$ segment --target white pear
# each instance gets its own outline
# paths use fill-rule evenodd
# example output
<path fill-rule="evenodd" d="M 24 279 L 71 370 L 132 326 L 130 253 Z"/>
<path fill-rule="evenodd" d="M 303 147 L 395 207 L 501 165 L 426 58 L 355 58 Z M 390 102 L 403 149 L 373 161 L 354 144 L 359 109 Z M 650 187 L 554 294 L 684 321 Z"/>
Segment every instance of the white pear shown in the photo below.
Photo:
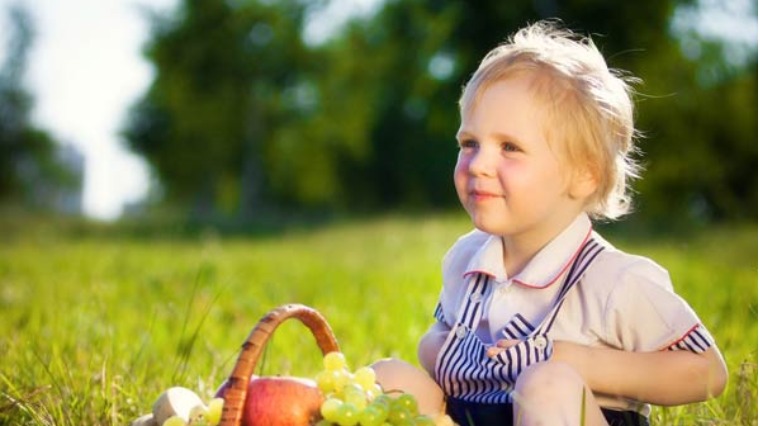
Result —
<path fill-rule="evenodd" d="M 155 420 L 153 414 L 146 414 L 134 420 L 130 425 L 131 426 L 160 426 Z"/>
<path fill-rule="evenodd" d="M 205 406 L 199 396 L 191 390 L 183 387 L 172 387 L 162 393 L 153 405 L 153 415 L 154 419 L 158 425 L 162 425 L 167 419 L 173 416 L 178 416 L 188 423 L 191 410 L 198 406 Z"/>

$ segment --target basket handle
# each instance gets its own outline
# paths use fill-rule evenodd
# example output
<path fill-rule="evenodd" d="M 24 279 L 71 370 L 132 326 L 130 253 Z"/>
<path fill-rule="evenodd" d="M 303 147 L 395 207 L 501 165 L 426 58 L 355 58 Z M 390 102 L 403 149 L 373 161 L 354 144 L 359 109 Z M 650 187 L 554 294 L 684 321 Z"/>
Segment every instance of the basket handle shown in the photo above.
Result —
<path fill-rule="evenodd" d="M 304 305 L 296 304 L 288 304 L 276 308 L 267 313 L 255 326 L 242 346 L 242 349 L 235 366 L 228 380 L 228 387 L 224 396 L 225 401 L 219 426 L 239 426 L 241 422 L 250 379 L 254 371 L 255 366 L 268 340 L 274 331 L 281 323 L 290 318 L 296 318 L 309 328 L 323 354 L 339 350 L 339 345 L 329 325 L 323 316 L 317 311 Z"/>

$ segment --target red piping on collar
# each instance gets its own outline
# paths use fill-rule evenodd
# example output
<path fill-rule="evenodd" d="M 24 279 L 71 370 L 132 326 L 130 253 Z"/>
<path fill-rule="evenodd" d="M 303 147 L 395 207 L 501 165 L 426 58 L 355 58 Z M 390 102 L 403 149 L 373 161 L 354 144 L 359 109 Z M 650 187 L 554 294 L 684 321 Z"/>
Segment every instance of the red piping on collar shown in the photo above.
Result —
<path fill-rule="evenodd" d="M 514 279 L 513 282 L 522 286 L 537 289 L 544 289 L 549 287 L 557 281 L 566 271 L 572 264 L 579 255 L 592 233 L 594 227 L 590 227 L 582 242 L 573 255 L 566 263 L 550 282 L 543 286 L 532 285 L 529 283 Z M 484 271 L 472 270 L 463 274 L 463 278 L 471 274 L 484 274 L 490 276 L 492 279 L 496 277 L 492 274 Z"/>

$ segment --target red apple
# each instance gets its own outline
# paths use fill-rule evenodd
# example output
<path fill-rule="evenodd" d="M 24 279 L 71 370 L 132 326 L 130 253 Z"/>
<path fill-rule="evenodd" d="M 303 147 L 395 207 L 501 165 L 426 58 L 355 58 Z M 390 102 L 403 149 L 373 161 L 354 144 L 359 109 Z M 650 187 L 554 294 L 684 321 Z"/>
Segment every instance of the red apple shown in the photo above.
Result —
<path fill-rule="evenodd" d="M 308 379 L 285 376 L 271 376 L 267 377 L 252 377 L 249 383 L 243 414 L 242 426 L 307 426 L 315 424 L 320 417 L 320 407 L 323 401 L 323 397 L 315 382 Z M 226 381 L 217 392 L 217 396 L 223 397 L 226 387 Z"/>

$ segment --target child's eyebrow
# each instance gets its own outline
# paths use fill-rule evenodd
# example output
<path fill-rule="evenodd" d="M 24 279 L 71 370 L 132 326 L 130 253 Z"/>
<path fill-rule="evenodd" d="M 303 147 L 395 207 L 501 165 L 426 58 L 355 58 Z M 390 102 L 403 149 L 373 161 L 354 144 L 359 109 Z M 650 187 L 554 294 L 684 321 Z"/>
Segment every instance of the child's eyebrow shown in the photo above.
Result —
<path fill-rule="evenodd" d="M 499 132 L 495 132 L 491 135 L 496 139 L 501 141 L 518 142 L 521 140 L 513 135 L 512 135 L 505 133 Z"/>
<path fill-rule="evenodd" d="M 519 142 L 520 138 L 510 134 L 501 132 L 492 132 L 489 136 L 500 141 Z M 460 128 L 457 132 L 455 136 L 456 140 L 473 139 L 477 139 L 477 137 L 471 132 L 466 129 Z"/>
<path fill-rule="evenodd" d="M 460 128 L 457 132 L 455 136 L 456 139 L 459 140 L 470 138 L 474 138 L 474 137 L 470 132 L 465 129 Z"/>

